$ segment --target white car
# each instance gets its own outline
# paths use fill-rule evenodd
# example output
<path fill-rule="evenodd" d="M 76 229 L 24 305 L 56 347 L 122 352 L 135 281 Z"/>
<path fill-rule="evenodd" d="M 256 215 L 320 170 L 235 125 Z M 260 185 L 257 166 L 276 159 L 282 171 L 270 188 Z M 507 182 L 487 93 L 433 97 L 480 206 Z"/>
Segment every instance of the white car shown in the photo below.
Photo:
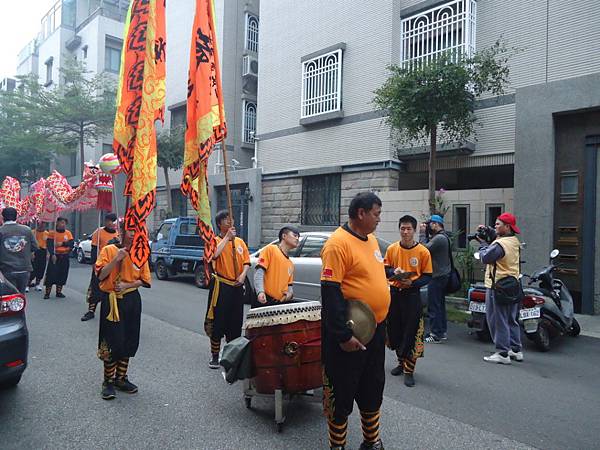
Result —
<path fill-rule="evenodd" d="M 322 247 L 326 241 L 331 235 L 331 231 L 323 232 L 300 232 L 301 235 L 298 247 L 291 252 L 289 256 L 295 266 L 294 273 L 294 282 L 293 287 L 295 300 L 308 301 L 321 301 L 321 286 L 320 282 L 322 266 L 320 255 Z M 250 255 L 251 265 L 247 279 L 253 287 L 255 269 L 261 249 Z M 382 255 L 384 255 L 390 243 L 380 238 L 377 238 Z M 271 244 L 279 242 L 275 239 Z"/>
<path fill-rule="evenodd" d="M 84 234 L 84 239 L 79 242 L 76 255 L 77 261 L 82 264 L 90 261 L 91 257 L 91 253 L 92 243 L 90 237 Z"/>

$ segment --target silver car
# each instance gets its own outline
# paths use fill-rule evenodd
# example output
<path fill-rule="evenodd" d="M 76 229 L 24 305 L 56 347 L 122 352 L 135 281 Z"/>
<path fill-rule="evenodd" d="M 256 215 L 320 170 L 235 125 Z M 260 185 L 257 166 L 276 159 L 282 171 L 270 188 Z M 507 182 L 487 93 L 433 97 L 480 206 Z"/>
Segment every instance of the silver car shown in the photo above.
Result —
<path fill-rule="evenodd" d="M 308 301 L 321 301 L 321 296 L 320 281 L 322 265 L 320 254 L 323 246 L 326 241 L 331 235 L 331 231 L 324 232 L 301 232 L 301 235 L 298 247 L 291 252 L 289 256 L 295 266 L 294 277 L 294 298 L 297 300 Z M 248 279 L 253 286 L 254 273 L 261 249 L 250 255 L 251 263 L 251 268 L 248 274 Z M 377 238 L 382 255 L 385 255 L 387 249 L 390 243 L 382 239 Z M 279 242 L 275 239 L 271 244 Z"/>

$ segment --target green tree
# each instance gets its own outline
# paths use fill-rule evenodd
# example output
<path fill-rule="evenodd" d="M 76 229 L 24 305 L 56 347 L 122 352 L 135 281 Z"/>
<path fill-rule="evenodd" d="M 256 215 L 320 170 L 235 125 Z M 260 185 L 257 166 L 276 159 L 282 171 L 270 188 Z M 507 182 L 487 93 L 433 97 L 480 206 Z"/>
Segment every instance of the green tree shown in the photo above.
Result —
<path fill-rule="evenodd" d="M 381 87 L 375 91 L 374 104 L 379 108 L 388 112 L 383 121 L 390 126 L 392 138 L 399 142 L 411 145 L 417 142 L 429 143 L 429 202 L 430 212 L 434 214 L 436 185 L 436 165 L 438 140 L 449 142 L 463 142 L 475 133 L 477 119 L 474 113 L 475 101 L 487 92 L 496 95 L 503 94 L 509 75 L 508 60 L 517 49 L 509 49 L 502 40 L 498 40 L 494 45 L 477 53 L 469 58 L 447 52 L 428 62 L 402 66 L 393 65 L 388 67 L 391 74 Z M 398 157 L 402 157 L 399 150 Z"/>
<path fill-rule="evenodd" d="M 33 149 L 52 155 L 71 153 L 79 149 L 81 174 L 83 171 L 85 156 L 84 150 L 86 145 L 92 145 L 111 133 L 115 115 L 115 83 L 104 74 L 93 75 L 80 63 L 74 60 L 68 60 L 60 70 L 60 81 L 56 87 L 48 89 L 40 85 L 38 78 L 34 76 L 20 77 L 20 87 L 13 92 L 0 97 L 0 115 L 8 119 L 4 126 L 0 126 L 0 133 L 4 134 L 0 140 L 0 152 L 4 149 Z"/>
<path fill-rule="evenodd" d="M 157 165 L 163 169 L 167 194 L 168 214 L 170 217 L 173 213 L 173 209 L 171 193 L 171 186 L 169 176 L 169 170 L 177 170 L 181 168 L 183 163 L 184 141 L 184 131 L 183 127 L 176 127 L 169 129 L 164 129 L 157 135 Z"/>

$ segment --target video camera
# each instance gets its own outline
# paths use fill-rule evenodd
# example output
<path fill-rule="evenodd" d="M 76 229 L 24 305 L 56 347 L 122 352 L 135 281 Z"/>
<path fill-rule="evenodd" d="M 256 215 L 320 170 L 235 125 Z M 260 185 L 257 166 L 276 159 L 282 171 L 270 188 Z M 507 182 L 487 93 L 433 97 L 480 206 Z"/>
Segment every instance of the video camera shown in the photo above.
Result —
<path fill-rule="evenodd" d="M 475 233 L 466 235 L 469 241 L 475 240 L 479 238 L 479 239 L 483 240 L 489 244 L 493 242 L 496 238 L 496 233 L 495 229 L 489 226 L 481 225 L 477 228 Z"/>

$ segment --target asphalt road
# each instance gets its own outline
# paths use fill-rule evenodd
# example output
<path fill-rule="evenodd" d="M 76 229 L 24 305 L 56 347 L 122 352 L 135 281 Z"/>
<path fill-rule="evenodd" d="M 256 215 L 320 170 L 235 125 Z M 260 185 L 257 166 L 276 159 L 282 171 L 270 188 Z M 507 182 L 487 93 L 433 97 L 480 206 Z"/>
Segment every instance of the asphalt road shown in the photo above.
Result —
<path fill-rule="evenodd" d="M 256 399 L 253 410 L 247 410 L 243 404 L 240 385 L 227 386 L 218 372 L 207 369 L 209 354 L 207 338 L 200 333 L 208 292 L 194 287 L 191 278 L 166 282 L 154 281 L 152 289 L 143 291 L 143 311 L 141 346 L 130 366 L 130 378 L 141 387 L 137 395 L 120 394 L 113 402 L 102 401 L 99 394 L 102 379 L 101 364 L 95 356 L 98 320 L 81 323 L 79 319 L 85 309 L 83 297 L 89 279 L 90 267 L 74 264 L 64 300 L 43 301 L 39 292 L 28 296 L 28 320 L 31 337 L 29 366 L 18 388 L 0 392 L 0 448 L 5 449 L 139 449 L 327 449 L 325 423 L 321 412 L 320 397 L 296 399 L 288 410 L 288 420 L 282 434 L 276 434 L 272 420 L 272 402 L 267 399 Z M 425 357 L 417 363 L 416 388 L 405 388 L 400 378 L 388 376 L 383 407 L 382 436 L 387 449 L 515 449 L 526 448 L 561 449 L 598 449 L 597 434 L 600 413 L 600 357 L 597 339 L 588 337 L 561 339 L 549 353 L 542 354 L 527 346 L 524 363 L 505 366 L 484 364 L 481 358 L 493 349 L 475 340 L 463 326 L 451 326 L 447 344 L 427 345 Z M 355 415 L 350 422 L 349 448 L 356 449 L 361 441 L 359 419 Z M 395 364 L 390 351 L 387 363 L 388 372 Z"/>

